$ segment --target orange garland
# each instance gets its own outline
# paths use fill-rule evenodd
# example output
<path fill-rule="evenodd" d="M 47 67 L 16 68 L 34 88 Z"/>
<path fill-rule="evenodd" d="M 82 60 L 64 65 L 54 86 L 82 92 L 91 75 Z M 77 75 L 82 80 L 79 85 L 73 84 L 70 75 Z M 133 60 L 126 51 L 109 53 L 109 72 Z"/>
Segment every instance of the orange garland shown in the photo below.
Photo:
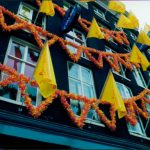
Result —
<path fill-rule="evenodd" d="M 118 31 L 113 31 L 106 29 L 102 27 L 100 27 L 101 31 L 104 33 L 104 37 L 106 41 L 108 41 L 112 38 L 113 40 L 119 44 L 124 44 L 128 45 L 130 44 L 129 41 L 128 41 L 126 36 L 124 32 Z M 77 20 L 79 21 L 78 22 L 85 31 L 88 32 L 89 30 L 89 28 L 91 24 L 92 23 L 88 21 L 85 19 L 81 18 Z M 65 15 L 66 11 L 65 12 L 64 8 L 61 7 L 56 4 L 54 4 L 54 6 L 55 8 L 62 17 Z M 41 3 L 41 1 L 40 0 L 36 0 L 37 5 L 40 7 Z"/>
<path fill-rule="evenodd" d="M 8 32 L 21 29 L 25 29 L 29 31 L 33 34 L 36 41 L 39 46 L 40 47 L 42 48 L 43 47 L 43 43 L 39 35 L 41 35 L 48 38 L 49 39 L 48 43 L 50 47 L 52 45 L 57 42 L 58 42 L 62 48 L 74 62 L 77 62 L 81 57 L 82 52 L 84 52 L 90 61 L 92 61 L 98 68 L 102 68 L 103 66 L 103 59 L 105 59 L 109 64 L 115 70 L 119 72 L 120 71 L 119 69 L 118 62 L 119 62 L 127 68 L 131 70 L 133 69 L 132 66 L 133 62 L 132 64 L 129 60 L 130 53 L 126 54 L 117 53 L 115 54 L 107 52 L 102 52 L 92 48 L 87 47 L 80 45 L 80 46 L 74 43 L 70 42 L 67 41 L 58 36 L 48 32 L 48 31 L 43 30 L 41 27 L 36 26 L 33 24 L 29 23 L 26 21 L 20 18 L 11 12 L 4 8 L 5 7 L 0 6 L 0 25 L 4 31 L 8 31 Z M 6 14 L 15 20 L 16 23 L 12 25 L 8 25 L 6 24 L 4 14 Z M 68 49 L 67 45 L 69 45 L 77 49 L 77 53 L 75 54 L 74 54 Z M 98 56 L 98 59 L 95 59 L 93 55 L 93 54 Z M 139 68 L 140 66 L 140 65 L 135 63 L 134 65 Z M 113 60 L 114 61 L 110 61 L 109 58 L 110 56 Z"/>
<path fill-rule="evenodd" d="M 32 80 L 32 82 L 29 78 L 22 74 L 18 74 L 15 70 L 5 65 L 0 64 L 0 70 L 9 75 L 7 78 L 2 81 L 0 81 L 0 87 L 4 87 L 7 86 L 12 83 L 18 83 L 18 86 L 21 92 L 21 95 L 24 99 L 25 106 L 26 106 L 32 116 L 36 118 L 40 116 L 46 109 L 55 99 L 59 97 L 62 104 L 68 113 L 71 119 L 78 127 L 82 128 L 83 126 L 90 108 L 94 109 L 98 115 L 101 121 L 109 128 L 113 131 L 116 129 L 116 115 L 114 105 L 110 103 L 106 102 L 93 98 L 86 98 L 85 96 L 77 95 L 70 93 L 69 94 L 66 92 L 61 90 L 57 90 L 54 94 L 43 101 L 37 107 L 33 106 L 31 98 L 30 98 L 28 93 L 26 93 L 27 87 L 26 85 L 29 84 L 32 86 L 38 86 L 36 82 Z M 132 97 L 128 99 L 124 99 L 124 101 L 127 111 L 127 113 L 125 117 L 127 121 L 131 123 L 132 125 L 136 125 L 137 121 L 136 117 L 136 113 L 138 113 L 144 117 L 146 120 L 148 117 L 148 113 L 145 106 L 146 103 L 150 104 L 150 100 L 148 100 L 145 96 L 146 94 L 150 95 L 150 91 L 148 89 L 144 89 L 139 95 L 135 96 Z M 80 101 L 84 103 L 84 108 L 83 108 L 80 116 L 78 117 L 74 114 L 69 103 L 68 103 L 67 99 L 72 99 Z M 107 118 L 107 117 L 104 113 L 98 106 L 99 104 L 102 105 L 109 105 L 110 107 L 110 116 L 111 120 Z M 141 100 L 141 108 L 136 104 L 136 100 L 137 101 Z"/>

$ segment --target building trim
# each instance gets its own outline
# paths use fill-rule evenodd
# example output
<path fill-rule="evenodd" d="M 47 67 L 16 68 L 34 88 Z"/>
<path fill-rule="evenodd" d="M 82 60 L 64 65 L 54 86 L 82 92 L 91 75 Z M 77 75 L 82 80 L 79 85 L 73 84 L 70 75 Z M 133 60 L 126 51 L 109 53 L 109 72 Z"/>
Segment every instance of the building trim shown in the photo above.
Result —
<path fill-rule="evenodd" d="M 73 148 L 88 149 L 93 147 L 98 149 L 103 148 L 112 148 L 118 149 L 116 148 L 122 149 L 126 148 L 135 149 L 148 149 L 148 146 L 141 143 L 137 143 L 134 141 L 130 139 L 129 140 L 125 139 L 121 139 L 116 137 L 115 138 L 111 136 L 99 134 L 99 135 L 83 130 L 76 128 L 71 127 L 60 124 L 55 123 L 48 121 L 45 120 L 43 121 L 39 119 L 33 119 L 33 118 L 14 113 L 8 112 L 9 111 L 0 110 L 0 134 L 8 135 L 23 138 L 35 140 L 43 142 L 58 144 L 67 146 L 71 146 Z"/>

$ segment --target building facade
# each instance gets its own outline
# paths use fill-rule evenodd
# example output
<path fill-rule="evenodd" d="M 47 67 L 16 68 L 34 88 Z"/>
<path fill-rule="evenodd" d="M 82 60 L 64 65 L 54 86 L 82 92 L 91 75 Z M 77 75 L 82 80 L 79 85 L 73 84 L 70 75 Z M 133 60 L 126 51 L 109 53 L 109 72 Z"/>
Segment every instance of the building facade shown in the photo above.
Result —
<path fill-rule="evenodd" d="M 0 148 L 61 148 L 68 149 L 72 148 L 87 149 L 123 149 L 127 148 L 132 149 L 148 149 L 150 146 L 150 132 L 149 117 L 146 121 L 139 113 L 136 114 L 137 124 L 134 126 L 127 122 L 125 118 L 117 119 L 116 124 L 117 127 L 115 131 L 111 131 L 98 116 L 94 109 L 90 109 L 85 120 L 85 124 L 82 129 L 78 128 L 71 120 L 67 112 L 58 97 L 38 118 L 32 117 L 26 108 L 17 83 L 10 83 L 9 86 L 0 87 L 0 136 L 2 141 L 0 141 Z M 39 10 L 38 1 L 20 0 L 12 1 L 0 0 L 0 13 L 3 14 L 6 24 L 11 27 L 12 24 L 18 23 L 16 17 L 26 21 L 29 25 L 22 24 L 20 28 L 7 30 L 2 25 L 2 20 L 0 27 L 0 63 L 8 66 L 16 70 L 18 73 L 23 74 L 33 79 L 33 74 L 39 55 L 41 48 L 39 45 L 37 35 L 43 43 L 47 38 L 42 34 L 35 35 L 36 31 L 30 26 L 34 24 L 42 28 L 45 35 L 49 32 L 51 37 L 51 33 L 77 45 L 87 46 L 86 39 L 87 33 L 81 25 L 81 23 L 77 23 L 71 31 L 65 34 L 60 32 L 60 28 L 63 18 L 61 14 L 57 9 L 54 17 L 49 17 L 43 14 L 37 15 Z M 76 62 L 69 58 L 68 53 L 65 53 L 61 45 L 57 42 L 50 47 L 54 70 L 56 78 L 58 89 L 62 90 L 89 98 L 95 98 L 99 99 L 103 89 L 108 73 L 111 69 L 122 97 L 126 99 L 137 95 L 145 89 L 149 87 L 149 79 L 150 72 L 135 67 L 132 71 L 125 67 L 119 61 L 120 72 L 115 71 L 107 61 L 103 59 L 103 68 L 99 68 L 88 58 L 84 52 L 81 55 L 80 59 Z M 87 21 L 91 22 L 93 17 L 95 17 L 100 27 L 109 30 L 124 32 L 130 44 L 128 46 L 126 43 L 120 44 L 112 38 L 105 40 L 105 48 L 97 51 L 102 51 L 116 54 L 121 53 L 125 54 L 130 52 L 134 43 L 135 43 L 139 31 L 135 30 L 123 29 L 114 27 L 120 15 L 107 9 L 108 2 L 97 0 L 96 2 L 84 3 L 80 3 L 77 0 L 54 0 L 55 8 L 62 8 L 66 10 L 78 2 L 81 8 L 81 13 L 80 18 L 86 19 Z M 32 99 L 32 104 L 36 107 L 44 100 L 40 94 L 38 88 L 27 84 L 27 91 Z M 78 116 L 81 114 L 84 107 L 84 102 L 70 99 L 69 103 L 74 114 Z M 147 46 L 141 46 L 140 49 L 150 62 L 150 48 Z M 68 44 L 67 48 L 75 55 L 78 49 Z M 104 104 L 101 109 L 109 116 L 109 109 Z M 1 71 L 0 74 L 1 80 L 5 79 L 9 76 Z M 147 111 L 150 113 L 150 106 L 146 104 Z M 88 45 L 88 47 L 95 48 L 96 45 Z M 137 100 L 137 105 L 140 104 Z M 149 99 L 148 94 L 146 98 Z M 111 59 L 110 55 L 108 59 Z"/>

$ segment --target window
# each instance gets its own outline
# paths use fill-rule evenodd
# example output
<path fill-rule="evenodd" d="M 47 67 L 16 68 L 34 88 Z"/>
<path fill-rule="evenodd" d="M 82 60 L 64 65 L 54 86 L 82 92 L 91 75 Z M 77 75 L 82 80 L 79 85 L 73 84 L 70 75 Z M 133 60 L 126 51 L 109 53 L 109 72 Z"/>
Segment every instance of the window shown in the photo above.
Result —
<path fill-rule="evenodd" d="M 68 8 L 70 8 L 72 5 L 71 4 L 65 1 L 64 2 L 64 8 L 67 12 Z"/>
<path fill-rule="evenodd" d="M 78 45 L 84 45 L 85 46 L 86 45 L 85 38 L 84 34 L 81 32 L 77 30 L 73 29 L 72 31 L 68 32 L 66 36 L 66 40 L 74 43 Z M 76 54 L 77 53 L 77 49 L 69 45 L 67 45 L 67 47 L 72 53 Z M 84 53 L 81 55 L 82 57 L 88 59 Z"/>
<path fill-rule="evenodd" d="M 139 115 L 138 117 L 137 115 L 137 120 L 138 120 L 137 124 L 134 126 L 133 126 L 129 123 L 127 123 L 127 126 L 130 133 L 141 134 L 145 134 L 145 133 L 142 122 Z M 123 99 L 130 98 L 132 95 L 131 89 L 128 87 L 122 84 L 117 82 L 117 85 L 121 95 Z"/>
<path fill-rule="evenodd" d="M 20 3 L 19 9 L 18 12 L 18 16 L 23 19 L 31 23 L 33 23 L 37 25 L 38 26 L 43 27 L 41 28 L 46 29 L 46 19 L 45 15 L 43 16 L 40 15 L 42 14 L 38 14 L 38 10 L 37 10 L 31 6 L 25 3 Z"/>
<path fill-rule="evenodd" d="M 136 38 L 136 35 L 135 35 L 131 32 L 130 31 L 130 35 L 133 40 L 136 40 L 137 36 Z"/>
<path fill-rule="evenodd" d="M 146 103 L 146 107 L 149 115 L 150 115 L 150 104 Z M 150 96 L 149 95 L 145 95 L 145 97 L 149 100 L 150 100 Z"/>
<path fill-rule="evenodd" d="M 115 71 L 112 67 L 112 71 L 116 74 L 120 75 L 124 77 L 126 77 L 125 72 L 121 63 L 119 61 L 118 63 L 120 70 L 120 72 Z M 110 48 L 106 46 L 105 45 L 106 51 L 106 52 L 110 52 L 110 53 L 114 52 L 115 54 L 115 51 L 114 51 Z M 110 56 L 107 58 L 112 59 L 114 59 Z"/>
<path fill-rule="evenodd" d="M 95 7 L 93 7 L 94 9 L 95 14 L 104 19 L 105 20 L 106 20 L 104 12 L 103 12 L 99 9 Z"/>
<path fill-rule="evenodd" d="M 133 74 L 138 85 L 145 88 L 146 87 L 147 87 L 144 79 L 140 70 L 141 69 L 137 69 L 134 65 L 133 67 L 134 69 L 133 70 Z"/>
<path fill-rule="evenodd" d="M 8 47 L 7 52 L 4 63 L 5 64 L 10 67 L 15 69 L 18 73 L 24 74 L 32 79 L 32 77 L 37 60 L 38 60 L 39 54 L 36 50 L 39 49 L 30 44 L 16 38 L 12 38 L 9 43 Z M 0 88 L 0 95 L 1 99 L 14 103 L 21 104 L 23 103 L 23 100 L 19 91 L 17 83 L 12 83 L 14 84 L 11 84 L 7 87 Z M 40 103 L 41 97 L 37 88 L 29 85 L 26 86 L 28 87 L 27 91 L 29 94 L 32 100 L 32 102 L 34 105 L 38 105 Z M 3 73 L 2 72 L 2 77 L 1 75 L 2 80 L 8 77 L 7 76 L 7 75 Z"/>
<path fill-rule="evenodd" d="M 114 23 L 115 29 L 113 30 L 117 30 L 116 29 L 120 31 L 123 31 L 123 28 L 117 27 L 117 23 L 116 22 Z"/>
<path fill-rule="evenodd" d="M 86 96 L 88 98 L 96 98 L 94 83 L 93 78 L 92 71 L 90 69 L 86 68 L 74 63 L 70 62 L 68 62 L 68 67 L 69 85 L 69 91 L 78 95 Z M 73 112 L 77 115 L 79 115 L 81 112 L 83 108 L 84 103 L 76 100 L 70 100 L 70 102 Z M 93 121 L 94 119 L 94 122 L 100 122 L 96 112 L 92 109 L 89 112 L 87 117 Z"/>
<path fill-rule="evenodd" d="M 150 49 L 147 49 L 148 54 L 150 55 Z"/>

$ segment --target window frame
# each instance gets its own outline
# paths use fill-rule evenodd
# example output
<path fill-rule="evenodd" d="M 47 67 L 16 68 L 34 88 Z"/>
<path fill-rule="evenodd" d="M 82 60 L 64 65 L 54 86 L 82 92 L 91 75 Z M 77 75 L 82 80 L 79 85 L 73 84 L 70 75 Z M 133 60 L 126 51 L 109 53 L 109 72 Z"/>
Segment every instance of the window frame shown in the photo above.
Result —
<path fill-rule="evenodd" d="M 65 35 L 65 39 L 68 40 L 66 38 L 74 39 L 72 40 L 73 42 L 80 41 L 84 47 L 85 45 L 86 47 L 86 38 L 84 34 L 80 31 L 74 28 L 70 31 L 73 32 L 74 35 L 76 31 L 77 32 L 82 35 L 82 40 L 79 39 L 73 36 L 68 34 L 69 32 Z M 81 57 L 89 61 L 90 61 L 86 56 L 84 53 L 84 51 L 81 55 Z M 74 48 L 75 50 L 77 49 L 75 48 Z M 72 50 L 71 52 L 73 53 Z M 66 44 L 66 46 L 67 46 L 67 45 Z"/>
<path fill-rule="evenodd" d="M 37 50 L 41 50 L 39 48 L 32 44 L 28 42 L 13 36 L 10 37 L 10 38 L 6 52 L 6 53 L 3 64 L 7 64 L 8 57 L 9 58 L 15 58 L 9 54 L 9 53 L 11 49 L 12 43 L 14 42 L 19 44 L 25 46 L 25 52 L 26 58 L 29 50 L 30 49 L 31 49 L 35 51 L 35 52 L 39 52 L 39 53 L 41 52 Z M 19 89 L 17 89 L 16 100 L 11 99 L 3 97 L 4 96 L 0 96 L 0 100 L 15 104 L 23 106 L 25 106 L 24 102 L 21 102 L 21 94 Z M 39 95 L 39 90 L 37 87 L 36 98 L 36 102 L 35 106 L 39 105 L 41 103 L 42 99 L 42 97 L 39 98 L 40 94 Z M 20 73 L 24 74 L 25 70 L 25 66 L 27 59 L 26 61 L 22 60 L 19 62 L 23 62 L 22 66 L 21 71 Z M 28 62 L 27 64 L 29 64 L 30 66 L 30 64 L 35 67 L 36 65 L 37 64 L 32 64 Z M 3 74 L 2 72 L 0 79 L 2 78 Z"/>
<path fill-rule="evenodd" d="M 138 86 L 139 86 L 143 88 L 147 88 L 147 85 L 144 79 L 140 69 L 137 69 L 133 64 L 133 72 L 132 70 L 133 74 L 133 75 Z M 138 81 L 136 75 L 137 73 L 140 78 L 143 85 L 140 85 L 139 83 L 139 79 L 138 77 Z"/>
<path fill-rule="evenodd" d="M 35 11 L 37 15 L 38 13 L 38 9 L 37 9 L 34 7 L 24 2 L 21 2 L 18 9 L 17 16 L 18 16 L 22 19 L 25 20 L 23 19 L 27 17 L 25 17 L 20 14 L 20 10 L 21 10 L 23 6 L 26 7 L 32 11 L 31 17 L 28 21 L 29 23 L 33 23 L 34 19 L 33 21 L 33 15 Z M 43 16 L 42 19 L 41 26 L 38 27 L 42 27 L 45 31 L 46 27 L 46 16 Z M 30 31 L 26 30 L 24 30 L 28 32 Z M 34 24 L 36 25 L 35 22 Z"/>
<path fill-rule="evenodd" d="M 128 79 L 125 74 L 125 72 L 121 63 L 119 61 L 118 63 L 120 70 L 120 72 L 115 71 L 113 68 L 111 69 L 113 73 L 114 73 L 126 79 Z M 106 52 L 115 53 L 117 53 L 109 47 L 107 46 L 105 46 Z M 123 73 L 120 73 L 121 72 Z"/>
<path fill-rule="evenodd" d="M 132 125 L 131 124 L 127 122 L 127 126 L 129 134 L 134 135 L 142 135 L 146 136 L 146 133 L 144 128 L 143 123 L 140 116 L 139 115 L 138 113 L 137 118 L 139 121 L 138 120 L 139 125 L 141 128 L 142 133 L 137 132 L 132 130 L 131 127 Z M 124 90 L 122 91 L 126 91 L 124 88 L 128 89 L 128 93 L 129 92 L 128 94 L 131 96 L 134 96 L 132 94 L 132 90 L 127 86 L 119 82 L 115 82 L 117 83 L 117 87 L 119 83 L 123 88 Z M 121 93 L 119 90 L 120 94 L 121 94 Z M 127 94 L 125 93 L 124 93 L 125 95 Z M 130 97 L 125 97 L 128 98 Z M 119 87 L 118 89 L 120 89 Z"/>
<path fill-rule="evenodd" d="M 108 22 L 108 21 L 105 16 L 105 12 L 104 12 L 96 7 L 97 6 L 93 6 L 94 13 L 99 17 L 103 19 Z"/>
<path fill-rule="evenodd" d="M 91 85 L 92 85 L 94 98 L 98 97 L 96 95 L 96 91 L 95 87 L 94 78 L 92 70 L 79 64 L 69 61 L 67 61 L 67 65 L 68 75 L 68 79 L 69 93 L 70 91 L 70 86 L 69 82 L 70 78 L 72 79 L 72 77 L 69 76 L 69 65 L 70 63 L 74 64 L 78 66 L 80 70 L 80 74 L 79 72 L 80 75 L 79 75 L 81 79 L 80 78 L 80 82 L 84 82 L 82 83 L 81 84 L 82 88 L 81 86 L 81 93 L 85 94 L 84 93 L 83 91 L 84 87 L 83 89 L 83 84 L 85 83 L 82 79 L 82 74 L 81 76 L 82 72 L 81 74 L 81 69 L 84 68 L 90 71 L 91 76 L 92 84 L 88 84 Z M 93 120 L 92 118 L 88 118 L 88 116 L 85 121 L 85 123 L 92 124 L 103 127 L 105 127 L 105 125 L 101 122 L 100 118 L 99 120 Z M 71 99 L 70 101 L 70 106 L 71 104 Z M 78 116 L 77 113 L 76 116 Z M 82 95 L 84 96 L 86 95 Z"/>

